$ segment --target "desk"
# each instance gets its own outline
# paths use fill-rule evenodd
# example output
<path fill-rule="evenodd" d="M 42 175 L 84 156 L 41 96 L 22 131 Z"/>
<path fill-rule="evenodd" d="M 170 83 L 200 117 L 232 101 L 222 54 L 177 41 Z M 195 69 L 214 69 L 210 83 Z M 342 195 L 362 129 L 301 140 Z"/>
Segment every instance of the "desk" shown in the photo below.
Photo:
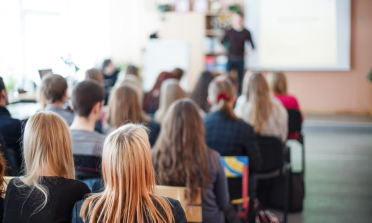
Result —
<path fill-rule="evenodd" d="M 40 111 L 41 107 L 42 106 L 38 103 L 29 103 L 31 102 L 23 103 L 20 102 L 18 103 L 11 104 L 6 107 L 9 111 L 12 117 L 21 120 L 26 120 L 31 116 L 37 112 Z"/>

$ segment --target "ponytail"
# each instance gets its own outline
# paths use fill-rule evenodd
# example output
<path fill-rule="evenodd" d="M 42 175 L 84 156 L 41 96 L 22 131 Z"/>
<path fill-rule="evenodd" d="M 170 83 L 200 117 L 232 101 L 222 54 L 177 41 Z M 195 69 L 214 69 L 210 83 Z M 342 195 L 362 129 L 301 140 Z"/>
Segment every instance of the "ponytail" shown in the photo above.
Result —
<path fill-rule="evenodd" d="M 230 118 L 237 120 L 239 119 L 235 114 L 233 109 L 229 104 L 230 100 L 235 96 L 235 90 L 232 83 L 231 82 L 227 77 L 218 77 L 213 80 L 209 86 L 208 93 L 210 98 L 214 101 L 214 105 L 212 105 L 212 111 L 219 111 L 221 112 Z"/>

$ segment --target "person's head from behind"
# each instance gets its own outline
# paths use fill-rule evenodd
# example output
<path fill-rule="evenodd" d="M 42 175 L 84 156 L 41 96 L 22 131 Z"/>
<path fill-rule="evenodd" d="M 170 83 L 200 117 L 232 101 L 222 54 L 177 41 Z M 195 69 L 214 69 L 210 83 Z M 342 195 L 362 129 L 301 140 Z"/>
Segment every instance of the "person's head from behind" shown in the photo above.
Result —
<path fill-rule="evenodd" d="M 116 70 L 116 68 L 113 63 L 111 59 L 108 59 L 104 60 L 104 61 L 102 65 L 102 72 L 106 75 L 110 76 L 110 75 L 114 74 L 114 73 Z"/>
<path fill-rule="evenodd" d="M 126 74 L 124 78 L 121 83 L 120 82 L 118 86 L 127 85 L 133 85 L 138 88 L 141 92 L 141 104 L 142 102 L 143 97 L 142 84 L 140 80 L 137 76 L 130 74 Z"/>
<path fill-rule="evenodd" d="M 75 86 L 72 93 L 71 102 L 71 106 L 74 111 L 75 116 L 84 117 L 82 118 L 91 119 L 95 123 L 100 119 L 102 108 L 104 103 L 105 95 L 104 87 L 97 82 L 93 80 L 87 80 L 79 83 Z"/>
<path fill-rule="evenodd" d="M 208 149 L 204 139 L 205 135 L 205 131 L 202 118 L 201 118 L 198 107 L 191 99 L 179 99 L 172 104 L 166 114 L 162 123 L 160 135 L 155 145 L 152 157 L 155 169 L 158 174 L 160 183 L 167 185 L 185 186 L 188 188 L 186 198 L 187 202 L 192 202 L 196 197 L 200 179 L 202 179 L 203 190 L 207 188 L 210 182 L 209 173 L 209 166 L 207 160 L 207 155 Z"/>
<path fill-rule="evenodd" d="M 131 75 L 135 75 L 135 76 L 139 77 L 139 75 L 138 68 L 136 66 L 132 65 L 128 65 L 125 72 L 126 75 L 131 74 Z"/>
<path fill-rule="evenodd" d="M 252 110 L 250 113 L 249 122 L 254 128 L 256 133 L 260 133 L 268 118 L 273 108 L 273 104 L 271 98 L 269 86 L 265 78 L 261 72 L 251 72 L 246 74 L 243 81 L 244 87 L 243 92 L 245 92 L 246 100 L 252 104 Z"/>
<path fill-rule="evenodd" d="M 267 78 L 269 86 L 273 92 L 279 95 L 282 95 L 287 94 L 287 81 L 285 76 L 283 72 L 270 72 Z"/>
<path fill-rule="evenodd" d="M 192 94 L 191 94 L 190 98 L 198 104 L 201 109 L 208 113 L 210 109 L 210 104 L 209 104 L 207 99 L 208 97 L 208 88 L 210 83 L 213 79 L 214 77 L 212 73 L 208 71 L 204 71 L 200 76 Z"/>
<path fill-rule="evenodd" d="M 103 84 L 103 80 L 104 78 L 102 73 L 101 70 L 100 70 L 96 68 L 91 68 L 93 69 L 88 69 L 85 73 L 85 80 L 94 80 L 101 84 Z"/>
<path fill-rule="evenodd" d="M 212 106 L 212 111 L 219 111 L 223 113 L 229 117 L 234 119 L 238 119 L 237 118 L 234 113 L 233 109 L 235 102 L 237 98 L 235 94 L 235 88 L 231 80 L 226 76 L 220 76 L 213 79 L 208 88 L 208 101 Z"/>
<path fill-rule="evenodd" d="M 235 29 L 243 29 L 244 27 L 244 18 L 243 14 L 239 13 L 234 13 L 232 16 L 232 27 Z"/>
<path fill-rule="evenodd" d="M 105 190 L 99 194 L 95 194 L 87 198 L 83 205 L 80 213 L 85 222 L 93 223 L 100 222 L 170 222 L 174 221 L 171 209 L 166 199 L 155 195 L 155 175 L 153 169 L 151 157 L 151 150 L 146 128 L 140 125 L 132 124 L 127 124 L 117 129 L 108 135 L 104 143 L 102 157 L 102 174 L 105 185 Z M 158 211 L 154 204 L 154 200 L 163 209 L 163 211 Z"/>
<path fill-rule="evenodd" d="M 177 79 L 181 80 L 182 76 L 183 76 L 184 72 L 181 68 L 175 68 L 171 73 L 175 75 Z"/>
<path fill-rule="evenodd" d="M 71 138 L 69 128 L 65 120 L 53 112 L 39 112 L 30 117 L 25 127 L 23 143 L 23 150 L 25 169 L 24 168 L 25 177 L 21 178 L 22 182 L 31 187 L 41 191 L 45 198 L 44 202 L 40 206 L 36 207 L 35 212 L 39 211 L 45 206 L 48 199 L 48 191 L 41 184 L 41 176 L 56 176 L 71 179 L 75 179 L 74 164 L 72 150 Z"/>
<path fill-rule="evenodd" d="M 140 90 L 134 86 L 128 84 L 124 84 L 113 91 L 110 95 L 109 102 L 108 107 L 109 105 L 108 117 L 107 121 L 111 128 L 113 130 L 118 128 L 129 121 L 133 123 L 137 123 L 142 121 L 144 112 L 142 111 L 142 107 L 140 102 L 139 93 Z"/>
<path fill-rule="evenodd" d="M 3 106 L 4 107 L 8 105 L 9 104 L 8 99 L 6 88 L 2 77 L 0 77 L 0 106 Z"/>
<path fill-rule="evenodd" d="M 187 97 L 187 95 L 182 89 L 179 84 L 179 80 L 175 79 L 168 79 L 163 82 L 161 89 L 159 103 L 159 108 L 157 112 L 155 114 L 155 119 L 159 122 L 161 122 L 171 104 L 175 101 L 179 99 Z"/>
<path fill-rule="evenodd" d="M 60 75 L 54 74 L 46 74 L 42 79 L 42 91 L 45 97 L 45 100 L 46 104 L 64 103 L 66 102 L 68 98 L 67 91 L 67 80 Z"/>

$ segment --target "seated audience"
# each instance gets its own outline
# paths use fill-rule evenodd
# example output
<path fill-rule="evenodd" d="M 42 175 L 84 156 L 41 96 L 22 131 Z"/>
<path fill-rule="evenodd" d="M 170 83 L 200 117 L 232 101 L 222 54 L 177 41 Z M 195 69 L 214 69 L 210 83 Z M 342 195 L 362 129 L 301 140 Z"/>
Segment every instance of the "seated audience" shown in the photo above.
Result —
<path fill-rule="evenodd" d="M 166 72 L 162 72 L 158 77 L 154 86 L 152 90 L 145 95 L 143 103 L 143 108 L 146 113 L 150 114 L 154 114 L 158 108 L 159 106 L 160 91 L 162 83 L 166 80 L 172 78 L 174 78 L 180 80 L 179 75 L 172 73 Z"/>
<path fill-rule="evenodd" d="M 163 121 L 160 136 L 153 150 L 152 158 L 155 170 L 158 176 L 159 184 L 173 186 L 182 186 L 187 187 L 186 198 L 187 203 L 192 203 L 198 194 L 198 188 L 202 189 L 202 213 L 203 223 L 225 223 L 224 209 L 228 206 L 229 200 L 229 196 L 226 178 L 219 154 L 215 151 L 207 147 L 204 137 L 205 129 L 197 105 L 190 99 L 180 99 L 173 103 L 169 109 Z"/>
<path fill-rule="evenodd" d="M 158 137 L 160 130 L 160 125 L 149 117 L 142 109 L 140 102 L 140 89 L 130 85 L 125 84 L 120 87 L 114 90 L 111 95 L 109 101 L 109 107 L 107 120 L 109 127 L 108 131 L 110 132 L 118 128 L 122 125 L 128 123 L 142 123 L 150 129 L 149 136 L 149 140 L 152 147 L 154 145 Z"/>
<path fill-rule="evenodd" d="M 183 70 L 179 68 L 176 68 L 170 72 L 176 76 L 176 79 L 181 80 L 183 76 L 184 72 Z"/>
<path fill-rule="evenodd" d="M 54 112 L 61 116 L 70 126 L 73 121 L 74 117 L 73 113 L 64 109 L 64 106 L 68 98 L 67 91 L 67 83 L 66 79 L 59 75 L 53 74 L 46 74 L 42 79 L 42 91 L 45 97 L 46 106 L 44 110 Z"/>
<path fill-rule="evenodd" d="M 98 82 L 98 83 L 103 85 L 103 81 L 104 77 L 101 71 L 102 70 L 100 70 L 96 68 L 90 68 L 92 69 L 88 69 L 85 73 L 85 80 L 94 80 Z"/>
<path fill-rule="evenodd" d="M 119 70 L 116 68 L 111 60 L 112 59 L 105 59 L 102 65 L 102 72 L 104 77 L 103 82 L 103 83 L 105 87 L 106 94 L 105 101 L 105 106 L 108 102 L 108 100 L 111 90 L 114 86 L 118 78 Z"/>
<path fill-rule="evenodd" d="M 236 100 L 235 89 L 231 80 L 226 77 L 221 76 L 214 79 L 210 84 L 208 89 L 209 93 L 208 100 L 212 106 L 211 113 L 204 118 L 204 122 L 206 131 L 205 138 L 208 147 L 213 149 L 220 153 L 221 156 L 249 156 L 249 169 L 251 173 L 259 170 L 262 162 L 260 153 L 253 128 L 248 124 L 242 120 L 238 119 L 234 113 L 233 107 Z M 236 178 L 234 179 L 229 179 L 229 186 L 230 198 L 233 199 L 241 198 L 242 192 L 242 183 L 241 178 Z M 248 182 L 254 183 L 253 180 Z M 253 185 L 249 188 L 253 189 Z"/>
<path fill-rule="evenodd" d="M 139 82 L 139 88 L 142 89 L 142 85 L 138 70 L 138 68 L 133 65 L 128 65 L 124 73 L 124 71 L 119 72 L 117 81 L 116 82 L 114 86 L 116 88 L 118 87 L 127 80 L 134 81 L 135 81 L 136 86 Z"/>
<path fill-rule="evenodd" d="M 11 166 L 15 166 L 11 169 L 13 169 L 15 175 L 18 176 L 19 174 L 19 168 L 21 167 L 22 159 L 21 143 L 22 133 L 23 126 L 20 120 L 12 118 L 9 112 L 6 107 L 9 103 L 6 89 L 2 77 L 0 77 L 0 133 L 3 137 L 7 149 L 12 151 L 15 155 L 15 163 Z"/>
<path fill-rule="evenodd" d="M 190 97 L 205 113 L 209 113 L 211 106 L 208 102 L 207 98 L 208 96 L 208 87 L 210 83 L 213 79 L 214 78 L 212 73 L 208 71 L 204 71 L 200 76 L 192 93 Z"/>
<path fill-rule="evenodd" d="M 264 76 L 259 72 L 253 72 L 245 75 L 243 82 L 243 95 L 239 97 L 235 110 L 234 110 L 237 117 L 241 118 L 248 123 L 253 126 L 256 134 L 264 136 L 274 136 L 280 138 L 284 142 L 286 141 L 288 132 L 288 114 L 285 108 L 279 101 L 275 99 L 270 90 L 267 82 Z"/>
<path fill-rule="evenodd" d="M 137 76 L 139 79 L 140 75 L 139 77 L 139 72 L 137 67 L 131 64 L 132 65 L 128 65 L 126 69 L 125 74 L 127 75 L 129 74 Z"/>
<path fill-rule="evenodd" d="M 152 165 L 151 156 L 151 150 L 145 126 L 133 124 L 127 124 L 115 130 L 106 138 L 103 149 L 102 166 L 105 189 L 103 192 L 91 195 L 84 200 L 77 202 L 74 207 L 72 215 L 72 223 L 82 223 L 87 222 L 91 223 L 108 222 L 156 222 L 179 223 L 187 223 L 186 217 L 179 201 L 169 198 L 162 197 L 155 194 L 155 176 Z"/>
<path fill-rule="evenodd" d="M 4 204 L 4 213 L 3 222 L 8 223 L 59 222 L 63 222 L 67 223 L 71 222 L 71 214 L 75 203 L 79 200 L 83 199 L 90 191 L 86 184 L 80 181 L 74 180 L 74 165 L 71 142 L 71 137 L 67 123 L 59 116 L 52 112 L 39 112 L 30 117 L 25 127 L 23 146 L 24 146 L 25 177 L 15 178 L 10 181 L 7 188 Z"/>
<path fill-rule="evenodd" d="M 71 107 L 73 108 L 75 116 L 73 123 L 70 127 L 70 131 L 72 139 L 72 147 L 75 165 L 75 174 L 78 179 L 94 178 L 98 178 L 101 176 L 100 165 L 99 165 L 102 154 L 102 144 L 105 138 L 105 136 L 95 131 L 95 124 L 100 118 L 105 96 L 104 88 L 97 81 L 92 80 L 90 81 L 83 81 L 77 84 L 73 90 L 71 101 Z"/>
<path fill-rule="evenodd" d="M 267 78 L 268 82 L 268 83 L 276 98 L 278 98 L 282 103 L 285 108 L 290 109 L 295 109 L 300 110 L 299 105 L 297 99 L 293 96 L 288 94 L 287 91 L 287 83 L 286 78 L 283 72 L 270 72 Z"/>
<path fill-rule="evenodd" d="M 5 182 L 4 179 L 6 166 L 5 161 L 2 155 L 0 153 L 0 223 L 4 222 L 3 221 L 4 203 L 4 197 L 6 193 L 4 186 Z"/>
<path fill-rule="evenodd" d="M 143 104 L 144 93 L 142 89 L 142 84 L 140 80 L 137 76 L 130 74 L 126 74 L 124 78 L 123 79 L 119 79 L 116 83 L 114 87 L 114 88 L 118 88 L 123 85 L 126 84 L 133 85 L 137 87 L 139 89 L 141 105 Z"/>
<path fill-rule="evenodd" d="M 159 103 L 159 109 L 156 111 L 154 116 L 156 121 L 159 123 L 161 123 L 167 111 L 172 103 L 177 100 L 182 98 L 186 98 L 187 94 L 183 91 L 179 84 L 179 80 L 175 79 L 169 79 L 164 81 L 161 87 Z"/>

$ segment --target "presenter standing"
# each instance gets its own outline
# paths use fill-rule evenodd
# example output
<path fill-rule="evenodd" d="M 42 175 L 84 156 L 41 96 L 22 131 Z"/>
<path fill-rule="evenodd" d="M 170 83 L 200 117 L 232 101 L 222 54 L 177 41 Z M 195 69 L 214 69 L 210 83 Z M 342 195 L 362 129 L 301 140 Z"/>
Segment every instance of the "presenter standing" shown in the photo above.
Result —
<path fill-rule="evenodd" d="M 247 52 L 245 52 L 245 42 L 248 41 L 251 43 L 252 49 L 254 49 L 254 46 L 250 32 L 244 28 L 243 19 L 243 15 L 239 13 L 234 13 L 232 16 L 232 29 L 228 30 L 225 35 L 221 42 L 227 42 L 230 44 L 228 56 L 227 71 L 231 71 L 232 67 L 233 68 L 237 69 L 238 73 L 238 92 L 240 96 L 242 89 L 242 84 L 244 69 L 244 57 Z"/>

